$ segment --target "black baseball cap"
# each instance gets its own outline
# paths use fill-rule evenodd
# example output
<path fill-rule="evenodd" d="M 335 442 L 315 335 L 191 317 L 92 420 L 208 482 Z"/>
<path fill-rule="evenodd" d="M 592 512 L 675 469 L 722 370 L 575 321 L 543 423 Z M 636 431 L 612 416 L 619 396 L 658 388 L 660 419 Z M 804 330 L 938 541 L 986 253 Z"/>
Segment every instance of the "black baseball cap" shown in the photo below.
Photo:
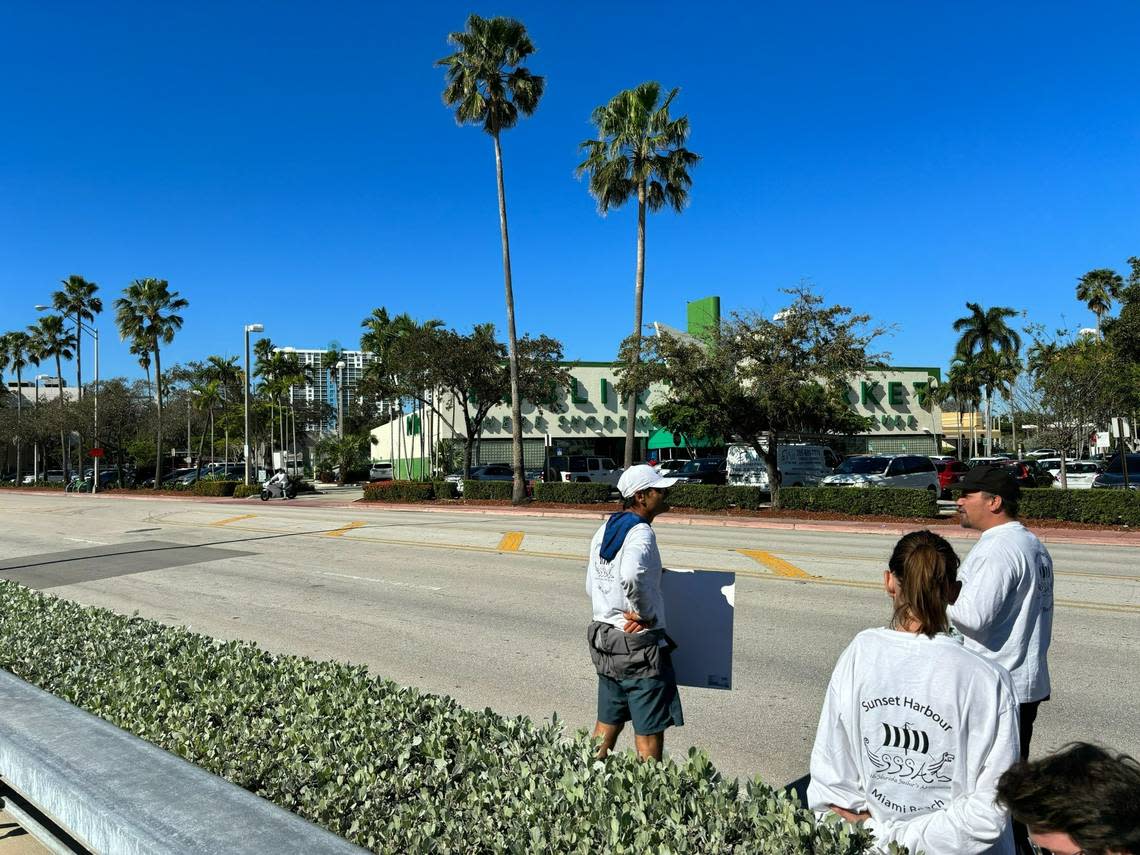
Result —
<path fill-rule="evenodd" d="M 1020 487 L 1009 467 L 999 464 L 980 464 L 971 469 L 956 483 L 951 485 L 951 489 L 964 493 L 976 492 L 980 491 L 999 496 L 1005 499 L 1018 499 L 1020 495 Z"/>

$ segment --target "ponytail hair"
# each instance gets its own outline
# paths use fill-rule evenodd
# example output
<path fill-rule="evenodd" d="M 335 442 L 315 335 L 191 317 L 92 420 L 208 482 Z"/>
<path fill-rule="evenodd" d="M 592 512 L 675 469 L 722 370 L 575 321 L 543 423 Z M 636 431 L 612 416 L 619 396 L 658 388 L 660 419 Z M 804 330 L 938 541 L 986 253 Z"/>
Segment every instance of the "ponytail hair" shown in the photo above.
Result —
<path fill-rule="evenodd" d="M 960 562 L 949 542 L 942 537 L 927 530 L 910 532 L 898 541 L 889 560 L 889 569 L 898 585 L 893 626 L 917 620 L 920 632 L 930 637 L 949 630 L 950 626 L 947 611 Z"/>

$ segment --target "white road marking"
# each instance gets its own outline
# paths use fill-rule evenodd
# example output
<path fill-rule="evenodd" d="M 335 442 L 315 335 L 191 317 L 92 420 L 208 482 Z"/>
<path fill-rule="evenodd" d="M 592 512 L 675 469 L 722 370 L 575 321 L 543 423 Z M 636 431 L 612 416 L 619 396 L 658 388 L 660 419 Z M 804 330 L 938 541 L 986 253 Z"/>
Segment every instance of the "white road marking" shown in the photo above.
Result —
<path fill-rule="evenodd" d="M 383 584 L 392 586 L 425 590 L 436 592 L 441 591 L 443 587 L 416 584 L 396 581 L 379 578 L 363 577 L 355 575 L 336 573 L 324 571 L 318 571 L 319 575 Z"/>
<path fill-rule="evenodd" d="M 78 542 L 97 545 L 108 545 L 107 542 L 93 540 L 81 538 L 77 538 L 64 536 L 64 539 L 74 542 Z"/>

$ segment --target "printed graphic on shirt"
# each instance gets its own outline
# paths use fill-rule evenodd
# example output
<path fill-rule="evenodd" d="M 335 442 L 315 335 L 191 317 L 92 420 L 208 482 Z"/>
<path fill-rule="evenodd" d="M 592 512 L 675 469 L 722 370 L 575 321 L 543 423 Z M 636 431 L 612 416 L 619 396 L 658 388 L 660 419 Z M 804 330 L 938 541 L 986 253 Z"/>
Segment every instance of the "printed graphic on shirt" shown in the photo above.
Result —
<path fill-rule="evenodd" d="M 614 568 L 612 562 L 606 561 L 599 556 L 601 555 L 595 555 L 594 566 L 594 583 L 597 589 L 604 594 L 608 594 L 612 585 L 615 581 Z"/>
<path fill-rule="evenodd" d="M 1037 556 L 1038 589 L 1041 597 L 1043 610 L 1051 610 L 1053 602 L 1053 574 L 1051 562 L 1047 555 L 1042 554 Z"/>
<path fill-rule="evenodd" d="M 955 759 L 954 727 L 947 715 L 926 702 L 907 696 L 886 696 L 861 701 L 860 705 L 866 715 L 862 718 L 863 744 L 871 796 L 890 812 L 897 814 L 923 813 L 943 806 L 949 798 Z M 872 714 L 880 710 L 887 715 L 882 717 Z"/>

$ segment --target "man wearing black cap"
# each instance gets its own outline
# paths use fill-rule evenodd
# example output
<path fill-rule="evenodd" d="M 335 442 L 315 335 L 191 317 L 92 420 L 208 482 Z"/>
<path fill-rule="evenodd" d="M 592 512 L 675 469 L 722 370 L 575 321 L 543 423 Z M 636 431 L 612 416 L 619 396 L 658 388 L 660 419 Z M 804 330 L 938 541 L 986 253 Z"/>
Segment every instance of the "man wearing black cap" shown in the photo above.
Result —
<path fill-rule="evenodd" d="M 1053 610 L 1053 569 L 1051 557 L 1039 539 L 1017 520 L 1020 489 L 1009 468 L 998 464 L 984 464 L 971 469 L 956 486 L 961 492 L 957 502 L 961 525 L 982 533 L 958 571 L 963 590 L 948 612 L 953 623 L 966 640 L 966 646 L 1005 668 L 1011 675 L 1020 706 L 1020 738 L 1022 759 L 1027 758 L 1038 706 L 1051 695 L 1047 658 L 1051 637 Z M 1014 838 L 1019 851 L 1030 851 L 1025 827 L 1015 823 Z"/>

